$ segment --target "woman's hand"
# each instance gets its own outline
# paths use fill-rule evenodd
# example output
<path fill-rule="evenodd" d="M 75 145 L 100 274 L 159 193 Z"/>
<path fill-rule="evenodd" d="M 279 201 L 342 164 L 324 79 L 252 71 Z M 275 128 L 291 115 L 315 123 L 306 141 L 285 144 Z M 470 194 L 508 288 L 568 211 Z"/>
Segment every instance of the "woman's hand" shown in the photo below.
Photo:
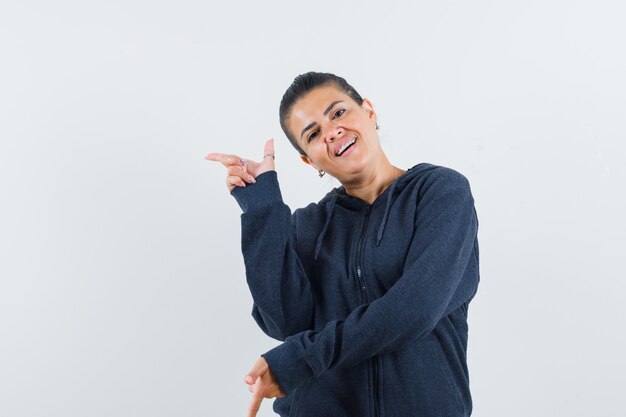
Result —
<path fill-rule="evenodd" d="M 247 417 L 256 417 L 258 411 L 264 398 L 284 397 L 285 395 L 271 371 L 267 362 L 264 357 L 260 357 L 255 364 L 250 372 L 244 377 L 244 382 L 249 385 L 249 389 L 253 396 L 248 410 Z"/>
<path fill-rule="evenodd" d="M 265 172 L 270 171 L 275 169 L 274 160 L 274 146 L 273 139 L 269 139 L 265 144 L 263 158 L 260 163 L 252 160 L 243 159 L 236 155 L 217 153 L 210 153 L 204 157 L 208 160 L 221 162 L 227 169 L 226 185 L 231 192 L 236 186 L 245 187 L 247 183 L 254 183 L 257 176 Z"/>

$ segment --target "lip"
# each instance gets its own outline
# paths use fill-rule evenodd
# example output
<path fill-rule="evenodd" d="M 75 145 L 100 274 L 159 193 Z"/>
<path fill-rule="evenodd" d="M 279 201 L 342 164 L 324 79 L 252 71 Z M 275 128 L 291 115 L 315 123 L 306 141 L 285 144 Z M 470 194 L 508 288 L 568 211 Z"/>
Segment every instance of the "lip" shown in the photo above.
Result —
<path fill-rule="evenodd" d="M 343 152 L 345 153 L 343 154 L 338 156 L 337 153 L 345 143 L 347 143 L 353 140 L 354 138 L 354 144 L 352 145 L 353 147 L 355 143 L 356 144 L 357 139 L 356 136 L 351 136 L 353 137 L 349 137 L 337 143 L 337 145 L 334 149 L 333 152 L 333 156 L 338 157 L 340 157 L 344 155 L 347 150 Z M 352 147 L 348 148 L 349 149 Z"/>

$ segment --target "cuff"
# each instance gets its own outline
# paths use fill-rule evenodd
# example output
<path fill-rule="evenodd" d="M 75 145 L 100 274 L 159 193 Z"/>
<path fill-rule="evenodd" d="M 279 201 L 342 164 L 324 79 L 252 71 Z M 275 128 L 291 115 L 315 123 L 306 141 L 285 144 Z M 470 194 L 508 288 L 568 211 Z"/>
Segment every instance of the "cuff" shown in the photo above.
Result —
<path fill-rule="evenodd" d="M 282 196 L 280 190 L 276 170 L 264 172 L 256 177 L 256 183 L 246 184 L 246 187 L 235 187 L 230 193 L 236 200 L 244 213 L 277 202 L 282 202 Z"/>
<path fill-rule="evenodd" d="M 268 363 L 270 369 L 284 393 L 289 395 L 299 386 L 314 376 L 313 371 L 303 356 L 303 352 L 298 348 L 297 344 L 286 341 L 280 345 L 261 355 Z"/>

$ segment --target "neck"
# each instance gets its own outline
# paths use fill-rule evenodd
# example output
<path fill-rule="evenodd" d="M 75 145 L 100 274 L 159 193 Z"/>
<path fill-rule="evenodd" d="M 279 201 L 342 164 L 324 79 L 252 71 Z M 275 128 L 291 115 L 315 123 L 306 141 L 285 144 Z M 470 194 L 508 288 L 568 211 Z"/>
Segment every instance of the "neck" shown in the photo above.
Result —
<path fill-rule="evenodd" d="M 370 204 L 371 204 L 392 184 L 394 180 L 405 172 L 405 171 L 394 166 L 383 156 L 379 162 L 365 177 L 355 183 L 343 184 L 347 195 L 356 197 Z"/>

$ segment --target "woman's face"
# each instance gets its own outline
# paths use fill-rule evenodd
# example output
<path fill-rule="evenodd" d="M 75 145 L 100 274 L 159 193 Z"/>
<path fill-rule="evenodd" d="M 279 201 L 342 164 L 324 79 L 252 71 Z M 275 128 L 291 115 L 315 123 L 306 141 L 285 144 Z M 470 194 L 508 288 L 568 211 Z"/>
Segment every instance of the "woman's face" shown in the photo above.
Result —
<path fill-rule="evenodd" d="M 287 123 L 287 128 L 306 154 L 302 156 L 303 161 L 311 165 L 316 169 L 325 171 L 343 183 L 354 181 L 377 161 L 378 152 L 381 152 L 376 126 L 376 114 L 371 103 L 366 98 L 360 106 L 354 100 L 335 85 L 332 84 L 315 88 L 293 104 Z"/>

